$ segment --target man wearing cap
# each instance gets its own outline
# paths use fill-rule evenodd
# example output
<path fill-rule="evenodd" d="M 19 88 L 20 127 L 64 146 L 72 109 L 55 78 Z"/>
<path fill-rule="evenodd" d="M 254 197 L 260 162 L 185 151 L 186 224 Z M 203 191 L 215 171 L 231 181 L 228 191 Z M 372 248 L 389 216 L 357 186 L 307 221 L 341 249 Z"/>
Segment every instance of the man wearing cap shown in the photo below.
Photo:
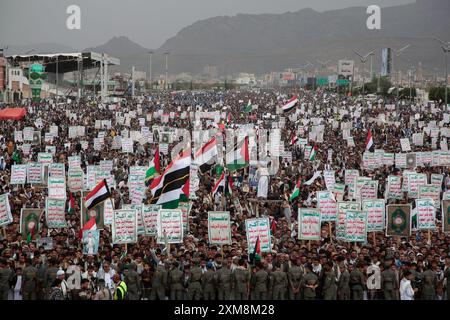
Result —
<path fill-rule="evenodd" d="M 168 276 L 168 280 L 170 288 L 170 299 L 173 300 L 182 300 L 183 290 L 183 272 L 179 270 L 179 262 L 175 260 L 172 264 L 172 268 L 169 272 Z"/>
<path fill-rule="evenodd" d="M 334 270 L 333 269 L 333 263 L 332 261 L 328 261 L 324 266 L 323 284 L 323 288 L 322 286 L 324 300 L 336 300 L 337 298 L 337 278 Z"/>
<path fill-rule="evenodd" d="M 31 259 L 26 257 L 25 262 L 26 262 L 26 266 L 23 270 L 23 274 L 22 293 L 23 300 L 36 300 L 37 298 L 37 275 L 38 271 L 35 267 L 31 265 Z"/>
<path fill-rule="evenodd" d="M 56 278 L 60 280 L 61 280 L 61 289 L 64 299 L 67 300 L 69 299 L 69 291 L 68 285 L 65 279 L 65 271 L 61 269 L 59 269 L 56 274 Z"/>
<path fill-rule="evenodd" d="M 191 300 L 200 300 L 202 296 L 202 287 L 200 282 L 201 280 L 202 275 L 202 271 L 200 267 L 200 262 L 198 258 L 194 258 L 193 261 L 194 266 L 190 269 L 188 281 L 188 299 Z"/>
<path fill-rule="evenodd" d="M 339 266 L 340 274 L 338 278 L 337 289 L 337 296 L 339 300 L 349 300 L 350 298 L 350 287 L 349 283 L 350 279 L 350 274 L 346 267 L 344 263 L 343 262 L 339 264 Z"/>
<path fill-rule="evenodd" d="M 165 290 L 167 283 L 167 272 L 165 268 L 164 263 L 160 261 L 157 266 L 152 278 L 152 287 L 150 295 L 150 300 L 156 300 L 157 298 L 160 300 L 165 300 Z"/>
<path fill-rule="evenodd" d="M 350 273 L 350 279 L 349 283 L 351 288 L 352 298 L 352 300 L 363 300 L 363 295 L 365 282 L 364 273 L 363 275 L 364 264 L 362 263 L 358 263 L 357 267 L 353 269 Z"/>
<path fill-rule="evenodd" d="M 318 278 L 316 274 L 312 271 L 312 265 L 308 263 L 308 264 L 305 265 L 305 269 L 306 273 L 303 278 L 303 282 L 302 286 L 303 290 L 303 296 L 305 300 L 315 300 L 317 296 L 316 291 L 317 286 L 318 288 Z"/>
<path fill-rule="evenodd" d="M 216 274 L 217 282 L 218 300 L 230 300 L 232 291 L 232 273 L 230 268 L 231 266 L 231 261 L 229 258 L 226 264 L 221 264 L 221 267 L 217 269 Z"/>
<path fill-rule="evenodd" d="M 275 266 L 275 271 L 271 272 L 270 279 L 270 287 L 272 292 L 273 300 L 284 300 L 286 295 L 288 285 L 288 281 L 287 274 L 283 271 L 282 271 L 280 262 L 277 262 Z"/>
<path fill-rule="evenodd" d="M 215 271 L 213 270 L 213 266 L 212 262 L 208 262 L 206 265 L 207 270 L 206 272 L 202 274 L 201 281 L 203 293 L 204 300 L 215 300 L 215 285 L 216 287 L 215 278 Z"/>
<path fill-rule="evenodd" d="M 396 291 L 398 287 L 399 289 L 398 283 L 398 279 L 397 279 L 395 271 L 392 269 L 395 269 L 395 264 L 392 263 L 392 260 L 389 260 L 389 263 L 386 268 L 381 274 L 381 287 L 383 291 L 385 301 L 386 300 L 396 300 Z"/>

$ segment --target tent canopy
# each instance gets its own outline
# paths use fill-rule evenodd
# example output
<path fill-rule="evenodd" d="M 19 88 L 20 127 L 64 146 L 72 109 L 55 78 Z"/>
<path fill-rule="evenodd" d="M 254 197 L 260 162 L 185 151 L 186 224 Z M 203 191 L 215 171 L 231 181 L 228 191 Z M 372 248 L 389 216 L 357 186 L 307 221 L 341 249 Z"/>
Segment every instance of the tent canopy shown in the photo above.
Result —
<path fill-rule="evenodd" d="M 25 108 L 6 108 L 2 110 L 0 110 L 0 120 L 21 120 L 26 114 L 27 113 Z"/>

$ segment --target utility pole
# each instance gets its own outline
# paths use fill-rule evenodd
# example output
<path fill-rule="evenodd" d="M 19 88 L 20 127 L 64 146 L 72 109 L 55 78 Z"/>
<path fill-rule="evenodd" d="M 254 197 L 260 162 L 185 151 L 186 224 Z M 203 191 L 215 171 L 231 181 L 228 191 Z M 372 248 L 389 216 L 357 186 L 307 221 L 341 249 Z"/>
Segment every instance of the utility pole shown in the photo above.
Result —
<path fill-rule="evenodd" d="M 447 108 L 448 104 L 448 59 L 448 54 L 450 51 L 450 42 L 446 42 L 436 37 L 434 37 L 434 39 L 442 43 L 444 45 L 441 47 L 444 53 L 445 57 L 445 100 L 445 108 Z"/>
<path fill-rule="evenodd" d="M 393 49 L 391 50 L 393 51 L 395 56 L 398 57 L 403 53 L 403 51 L 410 47 L 410 44 L 408 44 L 402 48 L 397 50 Z M 398 105 L 399 93 L 399 89 L 396 82 L 396 84 L 394 86 L 397 92 L 397 107 Z M 392 59 L 391 74 L 394 74 L 394 56 Z M 399 79 L 397 79 L 397 82 L 399 82 Z"/>
<path fill-rule="evenodd" d="M 168 58 L 169 52 L 167 51 L 164 53 L 165 57 L 165 89 L 167 90 L 169 89 L 168 80 Z"/>
<path fill-rule="evenodd" d="M 152 56 L 154 52 L 153 51 L 149 51 L 149 76 L 150 86 L 150 90 L 154 89 L 153 88 L 152 73 Z"/>
<path fill-rule="evenodd" d="M 325 61 L 315 60 L 321 65 L 322 69 L 322 76 L 324 76 L 325 72 L 323 71 L 326 71 L 327 64 L 328 64 L 332 61 L 330 60 Z M 328 81 L 328 86 L 330 89 L 330 84 Z"/>
<path fill-rule="evenodd" d="M 131 91 L 132 99 L 134 99 L 135 93 L 135 85 L 134 76 L 135 70 L 135 66 L 132 66 L 131 81 Z"/>
<path fill-rule="evenodd" d="M 374 55 L 374 51 L 372 51 L 363 56 L 360 53 L 355 50 L 354 49 L 354 53 L 359 57 L 361 62 L 363 66 L 363 70 L 362 74 L 363 80 L 363 84 L 362 88 L 363 92 L 363 104 L 365 104 L 365 64 L 367 60 L 368 57 Z"/>

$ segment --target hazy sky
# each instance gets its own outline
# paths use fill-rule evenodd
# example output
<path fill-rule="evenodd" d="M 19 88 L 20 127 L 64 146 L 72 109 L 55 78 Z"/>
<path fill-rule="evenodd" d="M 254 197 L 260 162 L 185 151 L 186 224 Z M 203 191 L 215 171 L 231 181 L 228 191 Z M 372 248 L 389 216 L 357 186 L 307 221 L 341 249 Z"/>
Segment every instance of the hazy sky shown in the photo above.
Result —
<path fill-rule="evenodd" d="M 183 28 L 199 20 L 216 16 L 233 15 L 240 13 L 258 14 L 263 13 L 283 13 L 289 11 L 293 12 L 308 7 L 320 11 L 324 11 L 355 6 L 365 6 L 376 4 L 384 7 L 415 2 L 415 0 L 128 0 L 124 1 L 112 0 L 0 0 L 0 46 L 9 45 L 25 45 L 41 43 L 57 43 L 66 45 L 80 50 L 92 46 L 96 46 L 104 43 L 114 36 L 124 35 L 147 48 L 157 48 Z M 66 25 L 66 8 L 73 3 L 81 7 L 81 30 L 67 30 Z"/>

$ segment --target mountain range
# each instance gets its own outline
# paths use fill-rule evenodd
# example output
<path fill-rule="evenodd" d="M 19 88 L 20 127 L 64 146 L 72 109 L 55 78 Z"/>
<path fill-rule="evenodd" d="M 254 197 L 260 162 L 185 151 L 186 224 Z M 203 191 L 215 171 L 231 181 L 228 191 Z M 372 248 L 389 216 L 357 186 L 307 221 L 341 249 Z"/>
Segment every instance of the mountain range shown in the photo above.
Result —
<path fill-rule="evenodd" d="M 261 74 L 271 71 L 280 71 L 286 68 L 303 66 L 307 61 L 332 60 L 331 64 L 336 65 L 339 59 L 358 59 L 353 50 L 365 53 L 375 49 L 374 67 L 377 72 L 380 68 L 381 48 L 388 47 L 398 49 L 408 44 L 412 45 L 400 56 L 394 58 L 395 69 L 408 68 L 421 62 L 425 71 L 429 73 L 441 72 L 444 64 L 444 55 L 438 42 L 432 39 L 434 36 L 446 40 L 450 38 L 449 0 L 418 0 L 414 3 L 381 9 L 381 30 L 369 30 L 366 26 L 366 21 L 369 16 L 366 12 L 367 7 L 356 7 L 322 12 L 318 12 L 308 8 L 297 11 L 280 14 L 239 14 L 235 16 L 221 16 L 199 21 L 184 28 L 153 52 L 153 70 L 154 75 L 164 72 L 164 53 L 169 51 L 169 74 L 175 74 L 184 72 L 201 73 L 205 65 L 215 65 L 221 75 L 241 72 L 249 72 Z M 149 50 L 124 36 L 119 36 L 111 39 L 102 45 L 84 50 L 89 51 L 104 52 L 121 59 L 120 71 L 130 71 L 132 64 L 139 70 L 148 71 L 149 61 Z"/>

